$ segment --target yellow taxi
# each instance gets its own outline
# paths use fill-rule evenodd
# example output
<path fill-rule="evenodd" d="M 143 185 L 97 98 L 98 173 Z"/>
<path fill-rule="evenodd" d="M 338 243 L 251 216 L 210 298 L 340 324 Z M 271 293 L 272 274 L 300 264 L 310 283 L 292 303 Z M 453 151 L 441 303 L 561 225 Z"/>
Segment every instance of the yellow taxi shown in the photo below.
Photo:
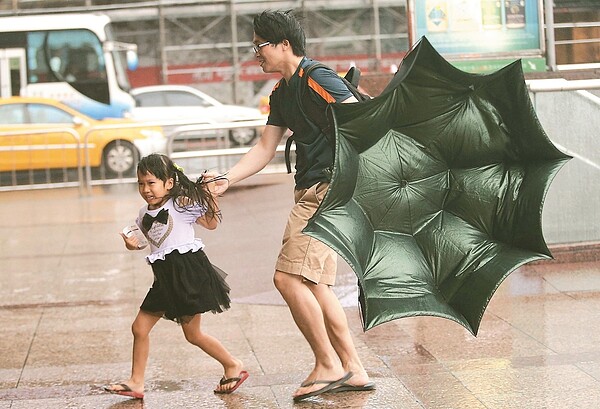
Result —
<path fill-rule="evenodd" d="M 68 168 L 77 167 L 80 161 L 83 166 L 89 161 L 90 167 L 100 167 L 105 171 L 107 176 L 132 175 L 135 171 L 139 158 L 154 152 L 166 153 L 167 141 L 160 127 L 148 127 L 126 118 L 98 120 L 89 117 L 55 100 L 40 98 L 18 97 L 0 98 L 0 172 L 45 169 Z"/>

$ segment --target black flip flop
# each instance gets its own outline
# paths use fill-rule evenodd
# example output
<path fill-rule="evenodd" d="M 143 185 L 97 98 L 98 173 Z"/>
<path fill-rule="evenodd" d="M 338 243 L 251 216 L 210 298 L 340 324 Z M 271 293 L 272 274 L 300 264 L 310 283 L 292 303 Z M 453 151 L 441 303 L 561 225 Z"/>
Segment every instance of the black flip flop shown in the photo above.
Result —
<path fill-rule="evenodd" d="M 293 397 L 294 402 L 299 402 L 311 397 L 317 396 L 326 392 L 330 391 L 334 388 L 343 384 L 353 376 L 353 372 L 347 372 L 343 377 L 339 379 L 334 381 L 318 380 L 302 383 L 302 387 L 306 387 L 311 386 L 317 384 L 324 384 L 324 387 L 314 391 L 304 394 Z"/>
<path fill-rule="evenodd" d="M 344 382 L 328 392 L 332 393 L 349 392 L 353 392 L 371 391 L 375 390 L 375 383 L 371 382 L 363 385 L 352 385 Z"/>
<path fill-rule="evenodd" d="M 137 392 L 132 390 L 129 386 L 123 383 L 108 385 L 103 387 L 104 391 L 114 394 L 130 397 L 136 399 L 143 399 L 145 394 Z M 118 386 L 122 388 L 118 390 L 110 388 L 113 386 Z"/>

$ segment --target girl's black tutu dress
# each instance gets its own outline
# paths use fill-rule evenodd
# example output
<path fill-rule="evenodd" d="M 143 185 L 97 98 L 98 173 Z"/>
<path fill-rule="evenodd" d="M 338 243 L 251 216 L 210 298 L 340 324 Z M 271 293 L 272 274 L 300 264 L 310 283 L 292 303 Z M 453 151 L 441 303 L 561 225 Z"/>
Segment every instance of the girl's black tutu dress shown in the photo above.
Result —
<path fill-rule="evenodd" d="M 136 222 L 147 238 L 152 251 L 146 258 L 152 268 L 154 275 L 154 281 L 140 307 L 143 311 L 161 316 L 179 323 L 185 323 L 192 319 L 195 314 L 208 312 L 219 313 L 230 307 L 229 288 L 225 280 L 226 274 L 221 270 L 211 264 L 203 250 L 204 245 L 200 239 L 195 237 L 194 227 L 196 219 L 204 214 L 204 208 L 200 206 L 179 207 L 170 198 L 160 209 L 148 210 L 147 205 L 143 207 Z"/>

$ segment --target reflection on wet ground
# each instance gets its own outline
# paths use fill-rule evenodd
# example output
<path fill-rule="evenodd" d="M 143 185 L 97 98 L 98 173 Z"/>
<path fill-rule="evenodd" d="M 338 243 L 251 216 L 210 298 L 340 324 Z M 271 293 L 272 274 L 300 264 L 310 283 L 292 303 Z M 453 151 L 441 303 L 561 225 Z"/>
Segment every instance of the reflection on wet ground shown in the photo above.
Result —
<path fill-rule="evenodd" d="M 161 321 L 153 331 L 144 402 L 104 393 L 100 387 L 106 383 L 125 380 L 129 375 L 131 347 L 130 323 L 153 278 L 140 253 L 126 251 L 117 233 L 131 222 L 142 204 L 134 185 L 95 187 L 92 196 L 79 196 L 78 189 L 64 189 L 0 193 L 0 209 L 4 215 L 0 228 L 0 408 L 284 408 L 291 407 L 483 409 L 597 408 L 600 404 L 600 267 L 594 246 L 577 262 L 568 262 L 568 252 L 558 248 L 559 262 L 534 263 L 516 271 L 499 287 L 486 312 L 477 338 L 455 323 L 439 318 L 419 317 L 396 320 L 363 333 L 357 308 L 356 279 L 347 265 L 341 263 L 337 291 L 346 309 L 356 346 L 377 389 L 373 392 L 325 394 L 294 406 L 291 395 L 312 368 L 311 353 L 271 281 L 274 262 L 291 199 L 292 179 L 282 175 L 257 177 L 256 183 L 230 190 L 222 200 L 224 221 L 216 231 L 198 230 L 211 261 L 227 271 L 235 303 L 229 312 L 203 317 L 203 330 L 217 337 L 244 362 L 251 376 L 233 396 L 216 396 L 212 391 L 222 375 L 218 364 L 188 344 L 176 324 Z"/>

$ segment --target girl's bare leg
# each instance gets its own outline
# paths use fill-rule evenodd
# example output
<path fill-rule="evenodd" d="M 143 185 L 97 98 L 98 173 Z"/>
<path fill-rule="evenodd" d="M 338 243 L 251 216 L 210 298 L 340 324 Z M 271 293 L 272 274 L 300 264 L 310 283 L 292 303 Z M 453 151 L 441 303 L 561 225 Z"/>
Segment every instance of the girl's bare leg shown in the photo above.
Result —
<path fill-rule="evenodd" d="M 135 319 L 131 327 L 134 339 L 133 342 L 132 365 L 132 370 L 130 379 L 124 383 L 135 392 L 144 393 L 144 383 L 145 371 L 149 353 L 149 333 L 161 317 L 142 311 L 144 310 L 139 310 L 138 314 Z M 111 385 L 110 390 L 115 391 L 124 389 L 117 384 Z"/>
<path fill-rule="evenodd" d="M 223 346 L 219 340 L 212 336 L 202 332 L 200 327 L 201 321 L 201 314 L 196 314 L 190 322 L 182 324 L 182 328 L 187 341 L 203 350 L 203 351 L 216 360 L 223 366 L 225 378 L 230 378 L 237 377 L 243 369 L 243 362 L 235 357 Z M 222 385 L 218 385 L 216 390 L 221 391 L 229 390 L 235 386 L 234 382 Z"/>

